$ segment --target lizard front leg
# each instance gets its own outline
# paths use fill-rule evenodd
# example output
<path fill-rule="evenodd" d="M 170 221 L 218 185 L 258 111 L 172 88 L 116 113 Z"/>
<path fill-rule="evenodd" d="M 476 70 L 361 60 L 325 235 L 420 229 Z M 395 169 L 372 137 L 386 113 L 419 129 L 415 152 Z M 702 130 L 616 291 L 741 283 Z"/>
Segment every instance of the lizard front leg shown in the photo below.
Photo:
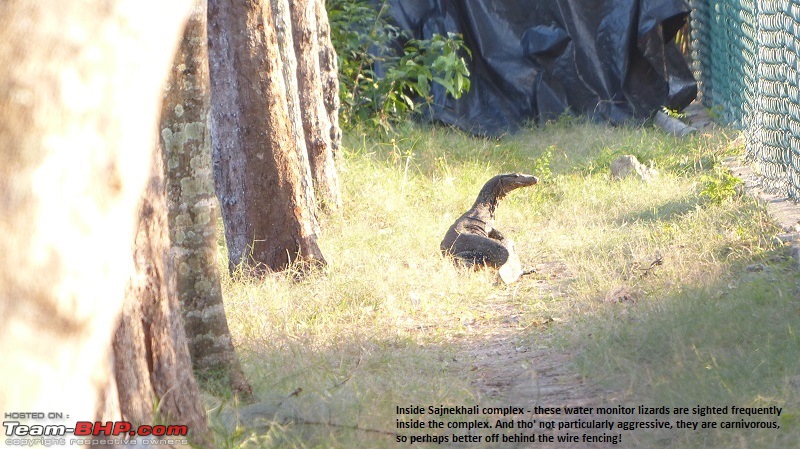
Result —
<path fill-rule="evenodd" d="M 502 242 L 505 238 L 497 229 L 493 228 L 491 228 L 488 233 L 488 237 L 492 239 L 497 240 Z"/>

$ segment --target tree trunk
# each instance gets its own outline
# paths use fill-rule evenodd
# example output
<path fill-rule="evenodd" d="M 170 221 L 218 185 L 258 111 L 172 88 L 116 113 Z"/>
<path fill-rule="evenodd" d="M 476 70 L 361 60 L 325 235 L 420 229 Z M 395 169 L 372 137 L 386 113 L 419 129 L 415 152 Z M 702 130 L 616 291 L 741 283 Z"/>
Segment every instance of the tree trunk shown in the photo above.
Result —
<path fill-rule="evenodd" d="M 320 55 L 317 0 L 290 0 L 293 38 L 297 63 L 298 90 L 301 114 L 311 170 L 318 200 L 323 208 L 331 210 L 338 209 L 341 205 L 341 193 L 335 163 L 331 135 L 332 125 L 324 102 L 322 78 L 320 72 Z M 327 23 L 327 14 L 323 18 Z M 338 89 L 334 94 L 338 95 Z"/>
<path fill-rule="evenodd" d="M 283 270 L 296 260 L 316 264 L 325 262 L 317 243 L 311 213 L 306 206 L 300 179 L 302 174 L 293 142 L 287 109 L 287 102 L 277 41 L 269 5 L 263 0 L 245 2 L 229 0 L 209 0 L 208 31 L 211 105 L 212 154 L 217 193 L 224 221 L 231 271 L 242 263 L 259 274 L 265 270 Z"/>
<path fill-rule="evenodd" d="M 287 94 L 287 109 L 293 138 L 298 157 L 301 173 L 301 184 L 309 210 L 312 212 L 312 225 L 316 233 L 320 232 L 317 216 L 317 207 L 307 149 L 300 110 L 300 104 L 297 81 L 297 63 L 294 51 L 289 0 L 274 0 L 270 2 L 274 21 L 277 39 L 282 65 L 282 72 Z"/>
<path fill-rule="evenodd" d="M 200 0 L 197 4 L 189 20 L 166 87 L 161 113 L 160 133 L 166 174 L 171 250 L 177 278 L 177 292 L 181 306 L 194 371 L 203 379 L 221 379 L 230 386 L 234 393 L 246 399 L 251 396 L 251 389 L 243 373 L 233 346 L 225 313 L 218 269 L 216 232 L 217 214 L 213 180 L 208 122 L 209 94 L 207 39 L 206 30 L 206 1 Z"/>
<path fill-rule="evenodd" d="M 157 13 L 133 1 L 81 1 L 7 0 L 0 2 L 0 219 L 0 348 L 6 368 L 0 374 L 0 411 L 62 412 L 69 417 L 56 423 L 69 426 L 80 420 L 93 421 L 110 372 L 109 345 L 122 305 L 127 278 L 137 205 L 150 167 L 150 152 L 141 149 L 151 147 L 161 87 L 190 4 L 187 0 L 159 3 Z"/>
<path fill-rule="evenodd" d="M 201 403 L 197 384 L 193 372 L 177 296 L 174 269 L 171 262 L 166 198 L 162 163 L 159 145 L 154 145 L 155 153 L 152 173 L 140 206 L 139 219 L 134 245 L 134 270 L 125 299 L 122 316 L 113 342 L 114 356 L 114 370 L 122 416 L 135 426 L 156 423 L 155 409 L 158 413 L 158 421 L 170 425 L 187 425 L 190 431 L 190 439 L 201 444 L 208 443 L 208 430 L 204 408 Z"/>
<path fill-rule="evenodd" d="M 332 149 L 334 161 L 341 161 L 342 157 L 341 141 L 342 135 L 339 123 L 340 100 L 339 95 L 338 60 L 331 38 L 331 31 L 324 0 L 315 0 L 318 31 L 319 53 L 319 62 L 324 104 L 331 124 L 330 132 Z"/>

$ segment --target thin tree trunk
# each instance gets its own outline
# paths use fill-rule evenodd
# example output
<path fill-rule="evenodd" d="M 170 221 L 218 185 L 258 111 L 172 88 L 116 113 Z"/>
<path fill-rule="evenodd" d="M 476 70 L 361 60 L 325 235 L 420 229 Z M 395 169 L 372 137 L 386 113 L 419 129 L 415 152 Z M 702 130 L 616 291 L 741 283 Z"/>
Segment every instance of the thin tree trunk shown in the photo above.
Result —
<path fill-rule="evenodd" d="M 172 253 L 177 275 L 177 293 L 180 301 L 188 343 L 194 369 L 201 378 L 223 379 L 241 399 L 248 399 L 252 392 L 243 372 L 232 343 L 223 302 L 218 265 L 216 232 L 217 214 L 211 163 L 210 136 L 208 126 L 209 90 L 205 0 L 199 0 L 189 20 L 166 87 L 161 113 L 160 133 L 165 167 Z"/>
<path fill-rule="evenodd" d="M 81 1 L 7 0 L 0 2 L 0 235 L 0 348 L 6 368 L 0 374 L 0 411 L 59 412 L 70 417 L 56 424 L 70 425 L 79 420 L 93 421 L 111 372 L 109 349 L 117 318 L 121 311 L 128 272 L 136 211 L 150 166 L 150 152 L 141 149 L 151 147 L 160 93 L 190 3 L 184 0 L 158 3 L 157 13 L 137 1 Z"/>
<path fill-rule="evenodd" d="M 134 270 L 126 296 L 121 319 L 113 341 L 114 355 L 114 370 L 122 416 L 136 426 L 155 423 L 157 410 L 159 422 L 188 426 L 192 441 L 208 444 L 208 430 L 205 411 L 201 403 L 197 384 L 193 372 L 177 296 L 174 269 L 171 262 L 166 198 L 160 146 L 154 145 L 156 151 L 151 177 L 142 200 L 134 246 Z"/>
<path fill-rule="evenodd" d="M 324 258 L 317 244 L 311 213 L 306 206 L 301 181 L 303 175 L 293 143 L 278 45 L 269 5 L 263 0 L 244 2 L 229 0 L 209 0 L 208 29 L 211 105 L 212 154 L 217 192 L 225 225 L 230 270 L 243 264 L 257 271 L 286 269 L 295 259 L 314 264 L 324 263 Z"/>
<path fill-rule="evenodd" d="M 320 72 L 320 54 L 316 0 L 290 0 L 293 38 L 297 63 L 298 90 L 301 114 L 309 157 L 309 161 L 316 191 L 317 198 L 323 208 L 334 210 L 341 206 L 341 196 L 331 137 L 331 121 L 325 106 L 322 80 Z"/>
<path fill-rule="evenodd" d="M 324 0 L 314 0 L 316 9 L 318 33 L 320 74 L 324 104 L 331 124 L 330 131 L 332 151 L 335 162 L 341 161 L 342 157 L 341 141 L 342 135 L 339 123 L 340 100 L 339 95 L 338 60 L 331 38 L 331 31 Z"/>
<path fill-rule="evenodd" d="M 300 104 L 297 80 L 297 63 L 294 51 L 289 0 L 272 0 L 270 3 L 274 20 L 277 40 L 282 64 L 282 72 L 287 94 L 287 109 L 293 138 L 298 157 L 301 173 L 301 184 L 306 200 L 308 209 L 312 212 L 312 225 L 316 233 L 320 232 L 317 216 L 317 207 L 307 149 L 300 110 Z"/>

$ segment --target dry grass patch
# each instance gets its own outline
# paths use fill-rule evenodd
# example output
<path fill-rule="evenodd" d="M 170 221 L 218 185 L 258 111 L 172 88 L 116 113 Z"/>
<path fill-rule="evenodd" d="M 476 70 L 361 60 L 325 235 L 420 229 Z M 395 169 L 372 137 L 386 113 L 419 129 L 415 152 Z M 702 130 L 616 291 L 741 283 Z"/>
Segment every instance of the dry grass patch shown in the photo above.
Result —
<path fill-rule="evenodd" d="M 738 286 L 764 285 L 759 276 L 775 275 L 778 281 L 766 285 L 784 296 L 767 299 L 745 351 L 771 351 L 774 368 L 766 378 L 771 387 L 738 396 L 747 404 L 764 400 L 754 393 L 768 390 L 771 400 L 787 393 L 785 403 L 797 404 L 797 395 L 788 395 L 793 364 L 777 358 L 796 354 L 788 349 L 799 318 L 789 313 L 796 298 L 794 272 L 783 268 L 754 273 L 752 283 L 742 277 L 747 264 L 786 265 L 783 249 L 773 238 L 776 228 L 757 203 L 735 194 L 704 198 L 699 194 L 717 175 L 714 168 L 722 157 L 740 153 L 723 133 L 678 139 L 648 128 L 612 128 L 569 120 L 495 139 L 474 138 L 449 129 L 411 125 L 386 138 L 355 132 L 346 134 L 342 176 L 345 203 L 341 213 L 322 218 L 321 246 L 331 266 L 298 282 L 290 275 L 277 275 L 261 281 L 224 279 L 226 306 L 233 336 L 257 395 L 269 406 L 261 415 L 273 425 L 268 435 L 263 429 L 220 438 L 235 447 L 394 447 L 395 405 L 469 404 L 500 399 L 512 390 L 490 393 L 480 387 L 489 371 L 516 377 L 520 365 L 539 363 L 538 354 L 506 368 L 475 360 L 476 354 L 499 343 L 520 352 L 549 348 L 578 353 L 580 372 L 593 381 L 631 393 L 630 400 L 660 400 L 679 388 L 692 392 L 674 401 L 716 396 L 714 370 L 699 370 L 698 363 L 739 357 L 729 324 L 757 311 L 726 302 L 729 296 L 744 304 L 758 299 L 753 288 L 728 288 L 729 281 Z M 540 175 L 541 184 L 513 193 L 499 206 L 497 227 L 516 242 L 523 265 L 538 271 L 509 287 L 496 283 L 492 273 L 459 270 L 439 254 L 438 245 L 450 223 L 472 204 L 480 186 L 493 175 L 512 170 Z M 649 184 L 631 180 L 612 182 L 607 173 L 608 164 L 620 154 L 632 154 L 661 173 Z M 762 371 L 735 368 L 733 386 Z M 768 317 L 783 318 L 776 334 L 764 331 Z"/>

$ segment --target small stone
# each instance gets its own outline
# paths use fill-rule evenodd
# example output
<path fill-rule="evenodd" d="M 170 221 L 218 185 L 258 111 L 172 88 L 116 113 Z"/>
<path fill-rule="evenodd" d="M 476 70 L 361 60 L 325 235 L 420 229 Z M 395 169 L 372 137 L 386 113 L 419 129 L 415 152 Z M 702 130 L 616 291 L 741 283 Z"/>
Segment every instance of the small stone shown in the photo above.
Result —
<path fill-rule="evenodd" d="M 796 244 L 792 244 L 791 247 L 790 251 L 790 255 L 797 265 L 798 269 L 800 269 L 800 247 Z"/>
<path fill-rule="evenodd" d="M 619 180 L 633 175 L 638 177 L 644 181 L 648 181 L 658 174 L 658 173 L 655 169 L 646 167 L 644 164 L 640 163 L 636 157 L 632 155 L 622 155 L 610 164 L 611 180 Z"/>

